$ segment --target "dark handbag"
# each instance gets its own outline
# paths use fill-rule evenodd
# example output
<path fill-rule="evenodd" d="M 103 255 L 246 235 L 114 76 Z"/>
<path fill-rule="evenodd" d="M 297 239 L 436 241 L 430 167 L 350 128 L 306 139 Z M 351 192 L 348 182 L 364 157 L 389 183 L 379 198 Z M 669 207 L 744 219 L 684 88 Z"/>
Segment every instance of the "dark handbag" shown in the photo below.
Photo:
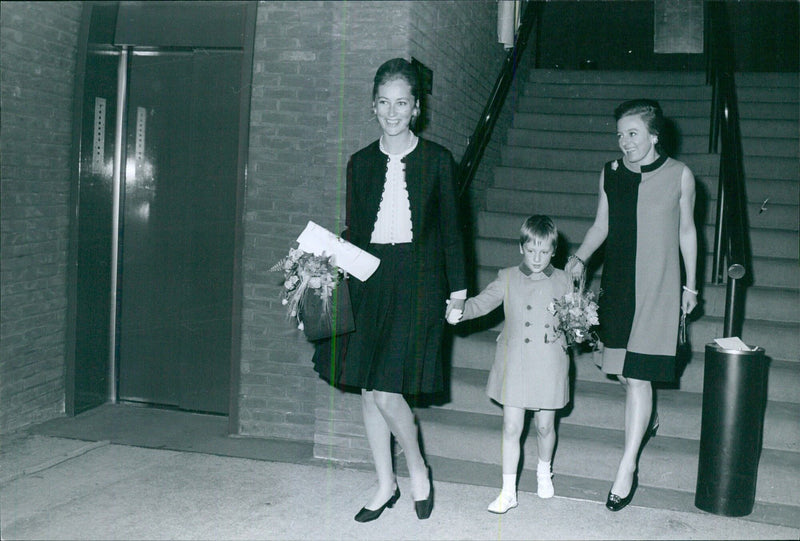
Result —
<path fill-rule="evenodd" d="M 309 289 L 306 293 L 299 314 L 299 318 L 303 324 L 303 330 L 308 340 L 315 341 L 353 332 L 355 327 L 349 288 L 347 279 L 342 279 L 333 291 L 330 301 L 330 311 L 325 311 L 323 307 L 323 300 Z"/>
<path fill-rule="evenodd" d="M 687 344 L 688 340 L 686 322 L 686 313 L 682 312 L 679 325 L 678 342 L 679 346 L 683 346 Z"/>

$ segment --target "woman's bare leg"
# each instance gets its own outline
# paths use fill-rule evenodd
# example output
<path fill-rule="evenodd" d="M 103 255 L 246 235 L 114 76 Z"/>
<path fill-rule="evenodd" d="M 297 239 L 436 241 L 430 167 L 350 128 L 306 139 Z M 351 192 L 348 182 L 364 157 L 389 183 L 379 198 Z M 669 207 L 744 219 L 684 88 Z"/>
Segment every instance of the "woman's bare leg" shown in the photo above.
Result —
<path fill-rule="evenodd" d="M 396 478 L 394 473 L 391 449 L 391 431 L 376 404 L 373 391 L 362 390 L 362 407 L 364 423 L 367 437 L 372 453 L 378 480 L 378 489 L 366 506 L 367 509 L 374 510 L 382 506 L 393 495 L 396 485 Z"/>
<path fill-rule="evenodd" d="M 419 446 L 419 434 L 415 417 L 403 394 L 380 391 L 373 391 L 375 403 L 387 425 L 403 449 L 410 477 L 412 496 L 415 501 L 423 500 L 428 497 L 430 490 L 427 467 Z"/>
<path fill-rule="evenodd" d="M 653 395 L 651 382 L 630 378 L 619 378 L 626 388 L 625 431 L 625 442 L 623 454 L 611 492 L 623 498 L 628 496 L 633 482 L 633 476 L 637 467 L 637 460 L 642 442 L 650 421 L 652 410 Z"/>

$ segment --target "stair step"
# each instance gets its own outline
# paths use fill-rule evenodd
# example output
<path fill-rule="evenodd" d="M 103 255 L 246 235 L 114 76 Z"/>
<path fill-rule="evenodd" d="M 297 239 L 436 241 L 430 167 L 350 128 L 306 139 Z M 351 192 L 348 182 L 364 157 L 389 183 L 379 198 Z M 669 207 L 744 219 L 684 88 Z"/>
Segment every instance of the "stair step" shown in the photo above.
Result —
<path fill-rule="evenodd" d="M 520 113 L 548 113 L 606 115 L 613 116 L 613 111 L 626 98 L 600 98 L 540 97 L 533 95 L 522 94 L 516 105 L 517 109 Z M 800 116 L 796 103 L 780 103 L 744 102 L 739 104 L 739 115 L 741 119 L 797 120 Z M 668 99 L 658 100 L 666 117 L 670 119 L 686 117 L 710 118 L 711 102 L 708 98 L 690 99 Z"/>
<path fill-rule="evenodd" d="M 778 87 L 793 88 L 800 88 L 800 75 L 796 72 L 792 73 L 788 72 L 740 72 L 735 75 L 737 88 L 752 87 L 756 87 L 760 89 L 765 89 Z"/>
<path fill-rule="evenodd" d="M 577 131 L 583 133 L 601 133 L 613 136 L 616 130 L 612 112 L 599 111 L 592 114 L 565 114 L 545 111 L 537 113 L 525 112 L 515 112 L 512 126 L 519 129 Z M 795 120 L 785 119 L 741 119 L 741 131 L 744 137 L 770 137 L 797 139 L 798 135 L 798 124 Z M 673 115 L 669 117 L 678 127 L 682 135 L 694 135 L 703 134 L 708 138 L 710 123 L 708 114 L 704 117 L 690 117 Z"/>
<path fill-rule="evenodd" d="M 434 472 L 435 480 L 458 483 L 491 488 L 486 497 L 488 501 L 493 490 L 497 490 L 500 486 L 501 470 L 499 464 L 492 464 L 428 455 Z M 635 507 L 675 511 L 685 513 L 704 513 L 695 506 L 695 493 L 650 486 L 642 486 L 636 493 Z M 557 498 L 571 498 L 600 503 L 605 501 L 609 487 L 609 480 L 592 479 L 560 473 Z M 762 523 L 795 528 L 800 528 L 800 507 L 756 500 L 749 518 Z M 536 505 L 536 477 L 524 474 L 519 480 L 518 488 L 520 501 L 523 506 L 530 504 Z M 398 470 L 402 471 L 404 460 L 401 454 L 398 458 Z M 547 506 L 547 500 L 540 503 Z"/>
<path fill-rule="evenodd" d="M 478 231 L 481 238 L 476 239 L 477 244 L 489 239 L 506 239 L 513 244 L 512 252 L 518 252 L 518 234 L 521 223 L 529 213 L 545 212 L 542 207 L 538 206 L 522 213 L 481 212 L 478 217 Z M 753 227 L 750 231 L 751 249 L 754 257 L 781 257 L 796 260 L 800 257 L 800 251 L 797 240 L 797 233 L 793 231 L 769 229 L 759 229 Z M 558 209 L 562 209 L 560 213 L 562 215 L 575 209 L 575 212 L 589 208 L 591 196 L 575 196 L 576 200 L 585 203 L 567 204 L 554 204 L 552 215 L 559 216 Z M 714 240 L 714 225 L 698 226 L 698 232 L 704 236 L 700 241 L 709 251 L 713 250 Z M 574 237 L 568 237 L 570 242 L 575 242 L 575 249 L 583 239 L 584 232 Z M 588 228 L 593 218 L 593 211 L 585 215 L 587 219 L 586 227 Z M 478 261 L 492 261 L 479 256 Z M 556 225 L 561 229 L 560 220 Z"/>
<path fill-rule="evenodd" d="M 547 97 L 609 99 L 617 100 L 618 102 L 645 97 L 657 100 L 664 108 L 663 101 L 674 101 L 711 100 L 712 86 L 706 84 L 704 79 L 691 84 L 672 83 L 654 84 L 647 81 L 640 81 L 635 84 L 620 84 L 604 82 L 589 83 L 561 82 L 542 82 L 533 78 L 524 88 L 524 95 L 535 97 Z M 799 103 L 797 87 L 754 87 L 747 85 L 737 85 L 737 100 L 740 104 L 755 103 L 776 103 L 780 104 Z"/>
<path fill-rule="evenodd" d="M 546 83 L 560 83 L 572 85 L 589 85 L 606 84 L 610 81 L 620 85 L 633 85 L 650 86 L 655 84 L 695 86 L 705 85 L 705 72 L 691 72 L 683 71 L 679 72 L 659 71 L 615 71 L 559 70 L 537 69 L 531 71 L 528 78 L 529 84 Z"/>
<path fill-rule="evenodd" d="M 800 268 L 797 259 L 792 259 L 781 254 L 775 257 L 754 255 L 752 261 L 754 285 L 768 287 L 797 288 L 800 283 Z M 479 237 L 475 240 L 476 260 L 479 265 L 492 266 L 499 268 L 513 266 L 519 264 L 519 255 L 518 240 Z M 586 231 L 591 224 L 590 219 L 575 219 L 555 216 L 560 233 L 564 235 L 570 244 L 570 251 L 577 249 Z M 712 254 L 708 252 L 704 264 L 700 266 L 703 271 L 703 282 L 710 282 L 712 269 Z M 516 226 L 517 230 L 523 221 L 520 217 Z M 708 251 L 713 247 L 707 245 Z"/>
<path fill-rule="evenodd" d="M 567 424 L 624 431 L 625 390 L 622 386 L 577 379 L 574 383 L 574 398 L 560 414 L 560 426 Z M 657 397 L 659 416 L 669 422 L 661 422 L 660 435 L 699 440 L 700 434 L 702 394 L 672 389 L 658 389 Z M 439 407 L 443 409 L 501 416 L 503 411 L 485 395 L 485 387 L 488 371 L 453 368 L 451 380 L 451 402 Z M 763 449 L 800 452 L 800 411 L 796 404 L 773 401 L 767 401 L 764 422 Z"/>
<path fill-rule="evenodd" d="M 591 171 L 598 175 L 605 162 L 615 159 L 615 154 L 599 150 L 577 150 L 537 149 L 533 151 L 529 148 L 518 146 L 504 145 L 501 151 L 501 166 L 522 167 L 559 170 L 567 168 L 578 171 Z M 744 171 L 748 177 L 763 178 L 768 174 L 771 179 L 796 180 L 798 176 L 798 160 L 790 157 L 745 156 L 743 160 Z M 696 177 L 703 176 L 718 178 L 719 164 L 719 156 L 711 154 L 692 154 L 684 152 L 679 157 L 692 171 Z"/>
<path fill-rule="evenodd" d="M 454 335 L 452 350 L 452 359 L 453 367 L 480 370 L 489 370 L 494 359 L 498 330 L 490 329 L 466 335 Z M 768 400 L 800 404 L 800 395 L 797 391 L 800 386 L 800 361 L 771 360 L 769 372 Z M 679 362 L 686 363 L 675 385 L 681 390 L 689 392 L 702 393 L 704 377 L 704 342 L 695 342 L 699 344 L 691 354 L 691 359 L 687 360 L 685 355 L 680 355 Z M 595 364 L 594 353 L 586 352 L 573 355 L 574 375 L 575 379 L 603 383 L 616 383 L 605 375 Z"/>
<path fill-rule="evenodd" d="M 742 147 L 743 153 L 747 156 L 775 156 L 791 158 L 797 160 L 800 155 L 800 150 L 797 137 L 792 138 L 762 137 L 742 136 Z M 694 149 L 695 147 L 689 147 Z"/>
<path fill-rule="evenodd" d="M 782 204 L 778 199 L 771 198 L 765 202 L 751 202 L 746 205 L 747 213 L 747 220 L 752 232 L 756 230 L 764 230 L 787 231 L 796 233 L 800 228 L 798 218 L 800 207 L 796 204 Z M 709 214 L 706 220 L 707 225 L 713 225 L 716 219 L 717 209 L 716 199 L 709 201 Z"/>
<path fill-rule="evenodd" d="M 488 188 L 485 194 L 486 199 L 485 208 L 487 212 L 496 212 L 515 213 L 521 216 L 520 221 L 529 214 L 540 213 L 556 216 L 565 214 L 566 209 L 575 216 L 593 217 L 597 208 L 597 194 L 570 191 L 559 186 L 553 186 L 552 189 L 560 188 L 564 191 L 521 191 L 512 189 Z M 767 205 L 762 205 L 763 201 L 749 203 L 747 206 L 749 226 L 754 229 L 767 229 L 797 232 L 800 228 L 798 220 L 798 205 L 781 204 L 776 200 L 772 199 Z M 713 225 L 716 217 L 716 201 L 710 200 L 707 205 L 704 200 L 701 208 L 709 208 L 710 213 L 706 218 L 706 225 Z"/>
<path fill-rule="evenodd" d="M 586 85 L 609 84 L 609 80 L 617 85 L 635 85 L 648 86 L 655 85 L 700 86 L 705 84 L 706 77 L 704 72 L 670 71 L 610 71 L 563 70 L 537 69 L 531 71 L 528 78 L 530 84 L 548 83 L 574 85 Z M 755 87 L 761 89 L 784 88 L 792 89 L 800 88 L 800 76 L 795 72 L 740 72 L 735 75 L 737 90 L 749 87 Z"/>
<path fill-rule="evenodd" d="M 612 99 L 621 102 L 627 100 L 649 97 L 658 101 L 676 101 L 680 100 L 691 101 L 711 100 L 712 92 L 711 87 L 703 81 L 695 85 L 667 84 L 662 85 L 650 84 L 576 84 L 554 83 L 532 81 L 524 88 L 524 95 L 531 97 L 582 98 L 601 99 Z"/>
<path fill-rule="evenodd" d="M 800 289 L 779 288 L 752 286 L 748 288 L 744 306 L 745 314 L 748 319 L 764 320 L 790 323 L 800 321 Z M 703 315 L 724 317 L 727 292 L 726 285 L 715 285 L 707 282 L 701 288 Z M 497 277 L 499 267 L 489 266 L 481 266 L 477 268 L 476 287 L 481 290 Z M 589 282 L 592 290 L 599 290 L 602 269 L 598 269 Z"/>
<path fill-rule="evenodd" d="M 493 186 L 500 189 L 512 189 L 522 192 L 560 192 L 597 194 L 599 185 L 599 172 L 602 165 L 593 171 L 575 171 L 499 166 L 495 168 Z M 761 204 L 768 197 L 772 203 L 795 204 L 800 200 L 800 183 L 795 180 L 778 180 L 751 178 L 747 179 L 747 194 L 749 202 Z M 710 200 L 715 200 L 718 187 L 718 176 L 696 177 L 698 193 L 704 192 Z"/>
<path fill-rule="evenodd" d="M 750 103 L 777 103 L 786 104 L 793 103 L 797 104 L 800 100 L 797 87 L 781 87 L 762 84 L 756 87 L 745 85 L 737 84 L 737 101 L 740 106 L 745 106 Z"/>
<path fill-rule="evenodd" d="M 574 132 L 550 130 L 511 129 L 508 133 L 507 145 L 529 148 L 533 152 L 537 152 L 541 149 L 555 149 L 571 151 L 576 150 L 583 150 L 604 151 L 611 157 L 620 152 L 615 135 L 611 133 L 587 133 L 577 137 Z M 706 152 L 708 145 L 708 137 L 704 135 L 682 137 L 681 144 L 684 150 L 690 149 L 696 153 Z M 776 153 L 781 150 L 776 148 Z"/>
<path fill-rule="evenodd" d="M 498 464 L 496 483 L 500 483 L 500 470 L 502 421 L 501 414 L 476 414 L 438 408 L 417 411 L 428 456 L 446 457 L 478 463 Z M 557 495 L 562 495 L 570 476 L 601 480 L 610 484 L 615 474 L 624 439 L 624 431 L 568 424 L 561 422 L 558 431 L 558 445 L 553 459 L 554 483 Z M 641 487 L 665 488 L 695 493 L 699 456 L 699 441 L 661 435 L 661 428 L 658 435 L 650 440 L 644 448 L 639 462 Z M 764 449 L 760 456 L 756 490 L 756 500 L 799 506 L 800 494 L 794 488 L 796 473 L 800 464 L 800 453 Z M 522 460 L 523 470 L 519 481 L 520 487 L 529 480 L 535 492 L 535 472 L 538 459 L 535 431 L 529 418 L 529 429 L 522 443 Z M 665 417 L 662 426 L 670 421 Z"/>
<path fill-rule="evenodd" d="M 619 152 L 616 139 L 613 133 L 597 132 L 588 132 L 576 137 L 574 132 L 558 130 L 558 125 L 551 128 L 529 129 L 513 128 L 509 130 L 507 144 L 519 147 L 530 148 L 532 152 L 537 152 L 541 149 L 580 150 L 598 150 L 607 152 L 610 157 Z M 742 147 L 746 155 L 753 156 L 774 156 L 797 159 L 800 153 L 796 139 L 771 137 L 745 137 L 742 141 Z M 708 136 L 704 133 L 697 135 L 689 135 L 684 133 L 680 138 L 680 146 L 683 153 L 690 152 L 694 154 L 706 153 L 708 148 Z"/>
<path fill-rule="evenodd" d="M 613 132 L 587 132 L 578 137 L 571 131 L 560 131 L 557 125 L 551 128 L 531 129 L 513 128 L 508 131 L 507 145 L 529 148 L 534 152 L 540 149 L 581 150 L 605 151 L 611 156 L 620 151 Z M 758 137 L 744 137 L 742 141 L 743 150 L 747 156 L 773 156 L 797 159 L 800 155 L 796 138 Z M 709 143 L 707 133 L 693 135 L 682 133 L 679 141 L 681 152 L 694 154 L 707 153 Z"/>
<path fill-rule="evenodd" d="M 523 94 L 516 104 L 517 111 L 521 113 L 545 113 L 582 114 L 605 115 L 613 117 L 613 111 L 626 98 L 595 98 L 544 97 Z M 709 118 L 711 105 L 710 99 L 704 97 L 692 100 L 672 99 L 658 100 L 664 113 L 669 118 L 673 118 L 678 110 L 682 116 Z M 775 106 L 778 110 L 769 112 L 770 115 L 763 118 L 792 118 L 788 106 Z M 760 111 L 759 107 L 755 104 L 754 109 Z"/>

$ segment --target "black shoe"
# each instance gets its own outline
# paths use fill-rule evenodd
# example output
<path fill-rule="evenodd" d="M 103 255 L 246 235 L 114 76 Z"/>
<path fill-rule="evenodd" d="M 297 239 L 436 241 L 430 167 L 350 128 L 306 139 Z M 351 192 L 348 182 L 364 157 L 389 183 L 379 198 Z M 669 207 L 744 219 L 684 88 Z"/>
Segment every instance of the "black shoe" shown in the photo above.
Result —
<path fill-rule="evenodd" d="M 414 501 L 415 512 L 416 512 L 418 519 L 422 520 L 430 517 L 433 507 L 433 492 L 434 492 L 430 468 L 428 468 L 428 475 L 430 488 L 428 497 L 424 500 L 418 501 Z"/>
<path fill-rule="evenodd" d="M 634 472 L 633 481 L 629 492 L 627 496 L 623 498 L 620 497 L 610 491 L 607 498 L 606 504 L 606 508 L 614 512 L 619 511 L 628 505 L 632 500 L 635 492 L 638 486 L 638 472 Z"/>
<path fill-rule="evenodd" d="M 377 509 L 371 510 L 364 507 L 358 512 L 354 518 L 357 521 L 363 523 L 377 519 L 387 507 L 391 509 L 398 500 L 400 496 L 399 486 L 398 488 L 397 486 L 394 493 L 387 502 Z"/>

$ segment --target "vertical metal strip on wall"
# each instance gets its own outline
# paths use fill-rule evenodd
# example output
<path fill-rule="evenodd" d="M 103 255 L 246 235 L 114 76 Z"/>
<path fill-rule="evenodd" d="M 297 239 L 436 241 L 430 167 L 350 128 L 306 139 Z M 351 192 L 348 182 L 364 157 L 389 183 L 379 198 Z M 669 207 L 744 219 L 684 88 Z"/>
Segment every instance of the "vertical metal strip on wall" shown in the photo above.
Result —
<path fill-rule="evenodd" d="M 119 58 L 118 70 L 114 157 L 112 183 L 112 230 L 111 234 L 110 307 L 109 359 L 108 400 L 114 404 L 117 400 L 117 358 L 116 354 L 117 338 L 117 299 L 119 256 L 120 217 L 122 190 L 122 180 L 124 132 L 127 88 L 127 73 L 128 47 L 123 45 Z"/>

